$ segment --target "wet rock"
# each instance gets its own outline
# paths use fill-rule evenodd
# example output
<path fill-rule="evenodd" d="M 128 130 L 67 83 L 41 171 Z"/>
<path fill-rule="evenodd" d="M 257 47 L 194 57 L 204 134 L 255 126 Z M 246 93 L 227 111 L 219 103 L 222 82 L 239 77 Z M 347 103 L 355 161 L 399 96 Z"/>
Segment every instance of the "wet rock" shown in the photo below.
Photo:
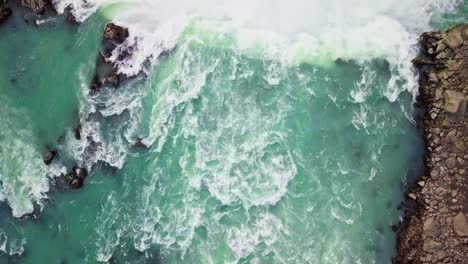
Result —
<path fill-rule="evenodd" d="M 435 218 L 431 217 L 424 222 L 423 227 L 424 234 L 429 237 L 436 237 L 440 234 L 439 225 L 434 219 Z"/>
<path fill-rule="evenodd" d="M 81 140 L 82 125 L 80 123 L 74 130 L 74 135 L 77 140 Z"/>
<path fill-rule="evenodd" d="M 65 180 L 67 181 L 71 188 L 75 189 L 77 188 L 81 188 L 83 185 L 84 181 L 88 174 L 87 170 L 84 168 L 80 168 L 76 166 L 74 166 L 70 172 L 65 176 Z"/>
<path fill-rule="evenodd" d="M 70 184 L 71 187 L 75 189 L 80 188 L 83 186 L 83 180 L 79 178 L 76 178 L 75 180 L 74 178 Z"/>
<path fill-rule="evenodd" d="M 121 44 L 122 43 L 128 38 L 129 34 L 128 29 L 117 25 L 113 23 L 108 23 L 106 25 L 102 36 L 104 41 L 111 41 L 117 44 Z"/>
<path fill-rule="evenodd" d="M 117 88 L 125 77 L 121 74 L 117 74 L 117 69 L 116 62 L 109 60 L 113 51 L 129 37 L 128 29 L 117 25 L 113 23 L 107 23 L 102 36 L 101 48 L 96 61 L 96 70 L 90 86 L 91 94 L 97 93 L 101 88 L 103 86 L 107 84 Z M 119 48 L 118 52 L 117 61 L 121 61 L 131 55 L 129 48 Z"/>
<path fill-rule="evenodd" d="M 48 151 L 48 152 L 44 154 L 43 159 L 44 164 L 46 165 L 50 165 L 57 154 L 58 153 L 54 150 L 50 151 Z"/>
<path fill-rule="evenodd" d="M 0 25 L 7 21 L 8 19 L 13 13 L 12 9 L 7 7 L 0 7 Z"/>
<path fill-rule="evenodd" d="M 66 21 L 72 24 L 78 24 L 78 22 L 76 18 L 75 17 L 72 12 L 72 8 L 71 6 L 67 6 L 64 10 L 63 15 Z"/>
<path fill-rule="evenodd" d="M 446 92 L 445 90 L 445 105 L 444 110 L 446 111 L 447 115 L 447 120 L 453 123 L 461 121 L 463 119 L 466 109 L 466 99 L 463 95 L 462 93 L 455 91 L 451 90 L 447 90 Z"/>
<path fill-rule="evenodd" d="M 465 216 L 462 212 L 459 212 L 453 219 L 453 224 L 454 232 L 459 236 L 465 237 L 468 236 L 468 224 L 467 220 Z"/>
<path fill-rule="evenodd" d="M 84 168 L 75 168 L 74 170 L 76 173 L 78 177 L 78 178 L 85 179 L 88 175 L 88 173 L 86 169 Z"/>
<path fill-rule="evenodd" d="M 416 66 L 434 65 L 435 65 L 435 63 L 431 61 L 423 59 L 423 58 L 418 56 L 417 58 L 416 56 L 416 58 L 412 60 L 412 63 Z"/>

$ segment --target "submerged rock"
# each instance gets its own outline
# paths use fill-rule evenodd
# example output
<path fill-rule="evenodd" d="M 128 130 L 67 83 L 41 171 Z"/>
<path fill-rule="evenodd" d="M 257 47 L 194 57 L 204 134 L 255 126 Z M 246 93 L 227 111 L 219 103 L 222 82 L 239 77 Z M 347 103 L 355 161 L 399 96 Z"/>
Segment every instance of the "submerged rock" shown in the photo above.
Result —
<path fill-rule="evenodd" d="M 57 154 L 58 153 L 54 150 L 50 151 L 48 151 L 48 152 L 44 154 L 43 159 L 44 164 L 46 165 L 50 165 Z"/>
<path fill-rule="evenodd" d="M 12 9 L 7 7 L 0 7 L 0 25 L 8 20 L 8 19 L 13 13 Z"/>
<path fill-rule="evenodd" d="M 139 138 L 132 144 L 133 147 L 140 148 L 148 148 L 148 145 L 142 141 L 144 140 L 140 138 Z"/>

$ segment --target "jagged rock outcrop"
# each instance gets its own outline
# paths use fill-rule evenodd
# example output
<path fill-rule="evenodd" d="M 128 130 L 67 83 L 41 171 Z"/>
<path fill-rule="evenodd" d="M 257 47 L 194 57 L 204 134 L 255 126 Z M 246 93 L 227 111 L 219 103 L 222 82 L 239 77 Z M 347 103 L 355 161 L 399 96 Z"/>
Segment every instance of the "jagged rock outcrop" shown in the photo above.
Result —
<path fill-rule="evenodd" d="M 109 61 L 113 51 L 120 45 L 122 45 L 129 36 L 128 29 L 117 25 L 113 23 L 108 23 L 105 27 L 102 36 L 101 48 L 96 61 L 96 70 L 90 85 L 91 94 L 97 93 L 103 85 L 110 85 L 114 87 L 118 87 L 122 80 L 126 77 L 117 73 L 117 66 L 113 62 Z M 121 48 L 117 57 L 121 61 L 131 54 L 128 50 Z"/>
<path fill-rule="evenodd" d="M 420 75 L 420 95 L 417 102 L 426 110 L 423 120 L 424 135 L 426 143 L 425 163 L 427 167 L 427 175 L 422 175 L 417 185 L 409 191 L 415 196 L 406 203 L 416 203 L 416 207 L 413 213 L 407 214 L 398 235 L 398 256 L 394 258 L 394 263 L 404 264 L 435 263 L 468 263 L 468 224 L 465 215 L 468 211 L 468 175 L 467 171 L 468 163 L 468 121 L 466 107 L 466 101 L 468 97 L 468 25 L 462 24 L 441 32 L 437 31 L 424 33 L 420 39 L 421 53 L 413 62 Z"/>

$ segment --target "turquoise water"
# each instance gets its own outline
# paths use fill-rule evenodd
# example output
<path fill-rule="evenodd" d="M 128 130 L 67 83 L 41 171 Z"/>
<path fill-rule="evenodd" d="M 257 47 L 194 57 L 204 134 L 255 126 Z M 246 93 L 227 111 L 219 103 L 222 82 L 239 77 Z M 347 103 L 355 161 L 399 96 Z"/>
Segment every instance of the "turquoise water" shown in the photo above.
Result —
<path fill-rule="evenodd" d="M 408 177 L 421 167 L 423 143 L 412 117 L 415 77 L 408 65 L 413 51 L 398 41 L 415 42 L 419 28 L 399 32 L 405 28 L 387 19 L 377 20 L 377 25 L 393 31 L 396 42 L 366 39 L 354 40 L 356 34 L 374 34 L 374 27 L 353 30 L 336 44 L 336 37 L 319 38 L 320 45 L 314 44 L 313 33 L 291 40 L 282 33 L 276 34 L 227 23 L 219 19 L 189 18 L 177 35 L 177 44 L 169 55 L 151 59 L 152 66 L 143 67 L 145 74 L 129 80 L 117 89 L 105 88 L 96 96 L 89 95 L 88 88 L 93 74 L 103 26 L 110 17 L 124 24 L 125 9 L 117 5 L 92 14 L 80 26 L 68 24 L 61 17 L 49 18 L 38 27 L 24 23 L 25 10 L 16 10 L 15 17 L 0 27 L 0 129 L 0 263 L 390 263 L 395 253 L 395 235 L 388 226 L 399 221 L 399 207 Z M 77 163 L 91 171 L 82 190 L 68 190 L 60 181 L 60 175 Z M 159 45 L 146 46 L 152 39 L 142 33 L 132 59 L 121 64 L 121 70 L 128 73 L 140 68 L 139 56 L 159 49 Z M 466 20 L 466 2 L 449 13 L 434 13 L 431 28 L 443 27 Z M 47 168 L 42 162 L 42 153 L 51 148 L 59 150 L 59 158 Z M 74 139 L 74 127 L 83 124 L 82 140 Z M 139 139 L 150 147 L 146 149 L 132 146 Z M 404 46 L 394 54 L 387 49 Z M 139 31 L 129 25 L 132 37 Z"/>

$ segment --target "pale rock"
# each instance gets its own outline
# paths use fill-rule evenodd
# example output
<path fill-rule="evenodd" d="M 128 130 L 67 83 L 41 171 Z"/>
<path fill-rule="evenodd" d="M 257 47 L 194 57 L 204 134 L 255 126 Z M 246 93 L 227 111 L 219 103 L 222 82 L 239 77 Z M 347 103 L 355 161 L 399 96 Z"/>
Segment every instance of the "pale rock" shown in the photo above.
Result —
<path fill-rule="evenodd" d="M 453 225 L 455 233 L 459 236 L 464 236 L 462 237 L 468 236 L 468 224 L 467 220 L 465 216 L 462 212 L 459 212 L 453 219 Z"/>
<path fill-rule="evenodd" d="M 466 99 L 462 93 L 450 90 L 446 90 L 448 91 L 445 91 L 445 108 L 444 108 L 447 114 L 447 120 L 450 122 L 454 123 L 463 120 L 464 115 L 466 110 Z"/>
<path fill-rule="evenodd" d="M 435 221 L 433 217 L 431 217 L 424 222 L 423 227 L 424 234 L 429 237 L 435 237 L 439 236 L 440 232 L 439 228 L 439 224 Z"/>
<path fill-rule="evenodd" d="M 455 168 L 457 163 L 455 158 L 453 157 L 449 157 L 445 162 L 446 165 L 448 169 L 452 169 Z"/>
<path fill-rule="evenodd" d="M 449 48 L 454 49 L 458 48 L 459 46 L 463 44 L 463 39 L 460 30 L 459 30 L 456 29 L 449 32 L 444 40 L 444 42 Z"/>
<path fill-rule="evenodd" d="M 443 247 L 444 246 L 440 243 L 431 239 L 427 239 L 429 240 L 425 240 L 423 246 L 423 250 L 427 252 L 436 252 L 442 249 Z"/>

